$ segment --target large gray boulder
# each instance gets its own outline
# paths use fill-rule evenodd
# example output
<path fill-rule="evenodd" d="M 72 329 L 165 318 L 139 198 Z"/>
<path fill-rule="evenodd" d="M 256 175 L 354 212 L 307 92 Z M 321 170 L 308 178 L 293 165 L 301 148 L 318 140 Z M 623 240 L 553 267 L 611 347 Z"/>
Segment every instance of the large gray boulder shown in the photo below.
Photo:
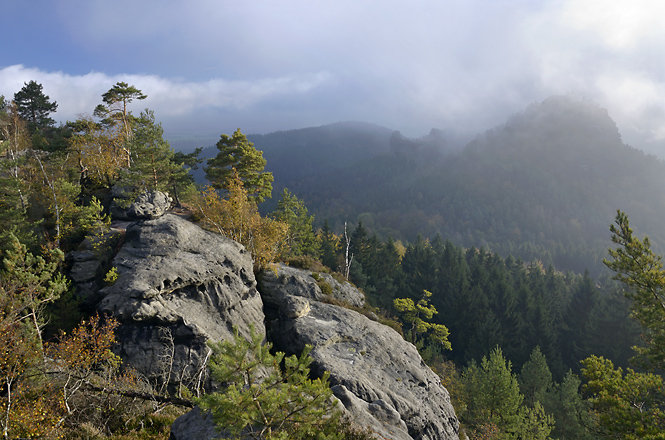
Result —
<path fill-rule="evenodd" d="M 134 188 L 116 185 L 112 188 L 111 195 L 112 201 L 110 207 L 111 216 L 114 220 L 129 221 L 140 219 L 152 219 L 160 217 L 168 211 L 172 204 L 173 200 L 167 193 L 159 191 L 150 191 L 139 194 L 132 202 L 134 195 Z"/>
<path fill-rule="evenodd" d="M 128 226 L 124 244 L 112 262 L 119 275 L 114 284 L 101 290 L 104 299 L 97 305 L 100 312 L 112 315 L 120 321 L 118 353 L 126 364 L 136 369 L 154 383 L 164 385 L 182 382 L 193 387 L 200 387 L 205 381 L 205 366 L 211 352 L 206 342 L 232 339 L 234 326 L 242 336 L 248 337 L 252 326 L 258 334 L 265 334 L 262 301 L 256 287 L 251 256 L 242 246 L 233 241 L 204 230 L 192 223 L 171 214 L 167 214 L 159 218 L 135 222 Z"/>
<path fill-rule="evenodd" d="M 170 207 L 173 201 L 173 199 L 166 193 L 158 191 L 153 191 L 140 194 L 127 210 L 127 217 L 130 219 L 152 219 L 160 217 L 165 214 Z"/>
<path fill-rule="evenodd" d="M 269 318 L 276 318 L 279 310 L 286 311 L 283 307 L 285 302 L 291 304 L 299 301 L 288 297 L 297 297 L 324 302 L 334 301 L 361 308 L 365 303 L 364 294 L 347 281 L 339 282 L 329 274 L 300 269 L 279 263 L 262 271 L 259 277 L 259 287 L 265 306 L 265 311 Z"/>
<path fill-rule="evenodd" d="M 459 425 L 447 391 L 442 385 L 440 379 L 423 361 L 413 344 L 407 342 L 395 331 L 356 312 L 337 306 L 309 300 L 309 312 L 294 318 L 288 318 L 286 313 L 280 313 L 281 318 L 272 322 L 270 336 L 276 349 L 291 354 L 301 352 L 307 344 L 312 346 L 312 372 L 319 376 L 329 371 L 334 393 L 342 402 L 355 420 L 371 428 L 377 433 L 388 439 L 419 439 L 425 440 L 458 439 Z"/>

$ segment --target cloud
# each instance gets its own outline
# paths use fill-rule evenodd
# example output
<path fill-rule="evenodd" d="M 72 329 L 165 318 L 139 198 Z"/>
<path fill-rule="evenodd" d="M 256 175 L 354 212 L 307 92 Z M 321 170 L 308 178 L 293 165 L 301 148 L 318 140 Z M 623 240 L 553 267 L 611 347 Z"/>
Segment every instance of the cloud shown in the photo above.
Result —
<path fill-rule="evenodd" d="M 613 1 L 599 2 L 595 0 L 565 0 L 560 3 L 551 3 L 533 18 L 532 26 L 547 30 L 540 33 L 538 48 L 542 54 L 540 70 L 544 90 L 573 93 L 594 99 L 602 106 L 608 108 L 610 116 L 616 121 L 625 140 L 642 148 L 653 150 L 665 137 L 665 67 L 659 59 L 665 37 L 665 30 L 660 19 L 665 13 L 665 3 L 658 0 Z"/>
<path fill-rule="evenodd" d="M 634 50 L 645 44 L 649 44 L 655 40 L 662 41 L 665 31 L 662 25 L 662 18 L 665 13 L 665 3 L 659 0 L 604 1 L 600 2 L 596 0 L 566 0 L 561 10 L 561 20 L 572 28 L 582 32 L 595 34 L 601 44 L 612 50 L 623 51 Z"/>
<path fill-rule="evenodd" d="M 123 81 L 136 86 L 149 96 L 137 106 L 149 107 L 162 116 L 181 116 L 201 109 L 210 108 L 233 110 L 245 110 L 263 101 L 280 97 L 306 94 L 331 82 L 331 76 L 325 72 L 299 76 L 257 79 L 253 81 L 216 79 L 200 82 L 174 80 L 153 75 L 140 75 L 132 74 L 111 76 L 96 72 L 83 75 L 70 75 L 60 72 L 44 72 L 38 69 L 16 65 L 0 69 L 0 93 L 9 98 L 16 92 L 22 88 L 24 83 L 33 80 L 43 85 L 45 94 L 58 103 L 58 110 L 55 115 L 60 121 L 76 119 L 80 114 L 90 114 L 97 104 L 101 103 L 101 95 L 112 87 L 117 81 Z"/>
<path fill-rule="evenodd" d="M 139 105 L 155 109 L 157 118 L 184 130 L 220 130 L 220 125 L 262 132 L 355 119 L 377 123 L 416 137 L 434 127 L 480 131 L 501 123 L 530 104 L 556 94 L 571 94 L 595 100 L 615 119 L 623 136 L 635 143 L 664 139 L 665 67 L 661 61 L 665 31 L 658 18 L 665 14 L 665 4 L 661 0 L 607 1 L 589 0 L 468 0 L 463 2 L 350 0 L 315 2 L 308 0 L 257 0 L 246 3 L 228 0 L 160 0 L 100 2 L 79 0 L 62 0 L 51 6 L 49 36 L 66 50 L 54 56 L 40 52 L 44 46 L 18 42 L 13 65 L 0 70 L 0 93 L 11 96 L 30 78 L 43 83 L 45 92 L 60 103 L 57 118 L 90 112 L 115 81 L 125 81 L 143 90 L 150 97 Z M 21 56 L 36 51 L 30 64 Z"/>
<path fill-rule="evenodd" d="M 641 136 L 645 142 L 657 142 L 665 139 L 665 110 L 662 105 L 665 100 L 665 84 L 656 81 L 637 72 L 627 71 L 613 71 L 600 76 L 597 80 L 598 88 L 604 96 L 604 100 L 613 111 L 611 116 L 617 121 L 624 132 L 631 136 Z"/>

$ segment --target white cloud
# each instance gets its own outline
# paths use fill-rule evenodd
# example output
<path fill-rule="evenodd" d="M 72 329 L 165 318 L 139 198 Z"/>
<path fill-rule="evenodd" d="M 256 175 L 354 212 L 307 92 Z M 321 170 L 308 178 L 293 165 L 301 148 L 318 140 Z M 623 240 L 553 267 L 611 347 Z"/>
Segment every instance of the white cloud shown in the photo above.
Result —
<path fill-rule="evenodd" d="M 529 104 L 555 94 L 572 94 L 592 99 L 608 109 L 622 133 L 630 131 L 643 139 L 665 139 L 664 94 L 665 65 L 661 61 L 665 31 L 659 20 L 665 13 L 663 0 L 468 0 L 464 1 L 342 0 L 324 2 L 307 0 L 254 0 L 246 3 L 230 0 L 159 0 L 102 2 L 78 0 L 59 0 L 55 20 L 66 37 L 61 45 L 67 56 L 54 57 L 52 70 L 65 69 L 65 73 L 49 71 L 40 62 L 48 56 L 33 57 L 34 69 L 18 65 L 0 69 L 0 92 L 11 97 L 27 80 L 36 79 L 60 106 L 56 118 L 71 119 L 78 113 L 89 113 L 101 101 L 101 95 L 120 79 L 138 87 L 150 97 L 134 107 L 138 110 L 146 106 L 155 110 L 157 118 L 183 129 L 205 130 L 204 122 L 215 125 L 250 126 L 257 132 L 353 119 L 375 122 L 415 137 L 424 134 L 432 127 L 482 130 L 500 123 Z M 90 70 L 104 72 L 73 75 Z"/>
<path fill-rule="evenodd" d="M 602 43 L 615 50 L 632 50 L 641 44 L 647 43 L 656 38 L 662 38 L 665 33 L 662 23 L 662 18 L 665 14 L 665 3 L 659 0 L 566 0 L 561 10 L 561 20 L 567 25 L 580 31 L 593 33 L 601 39 Z"/>
<path fill-rule="evenodd" d="M 603 99 L 612 110 L 611 115 L 624 130 L 640 134 L 649 142 L 659 141 L 665 139 L 665 110 L 663 106 L 665 99 L 665 84 L 654 81 L 638 72 L 624 71 L 608 72 L 597 79 L 598 88 L 603 95 Z"/>
<path fill-rule="evenodd" d="M 59 104 L 55 118 L 62 121 L 75 119 L 79 114 L 90 114 L 101 101 L 101 95 L 108 90 L 118 81 L 123 81 L 135 86 L 148 95 L 147 99 L 135 105 L 137 111 L 148 106 L 160 116 L 178 116 L 209 107 L 232 109 L 246 109 L 264 100 L 286 95 L 305 94 L 330 82 L 332 76 L 324 72 L 299 76 L 260 79 L 253 81 L 230 81 L 222 79 L 214 79 L 202 82 L 196 82 L 168 79 L 153 75 L 116 75 L 112 76 L 95 72 L 84 75 L 68 75 L 61 72 L 44 72 L 37 69 L 16 65 L 0 69 L 0 93 L 10 98 L 28 81 L 33 80 L 43 85 L 44 93 Z"/>

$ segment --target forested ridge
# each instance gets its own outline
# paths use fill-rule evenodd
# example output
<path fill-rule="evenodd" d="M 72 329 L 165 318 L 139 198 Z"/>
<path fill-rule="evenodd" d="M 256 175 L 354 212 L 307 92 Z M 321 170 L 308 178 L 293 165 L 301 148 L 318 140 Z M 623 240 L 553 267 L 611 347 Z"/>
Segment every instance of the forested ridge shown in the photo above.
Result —
<path fill-rule="evenodd" d="M 463 247 L 484 247 L 505 256 L 509 254 L 527 261 L 538 259 L 559 269 L 583 273 L 586 268 L 595 276 L 601 273 L 609 236 L 607 230 L 618 208 L 630 212 L 642 232 L 649 235 L 658 250 L 665 244 L 665 237 L 659 219 L 665 215 L 665 201 L 662 189 L 665 185 L 665 167 L 661 161 L 623 143 L 615 124 L 605 110 L 592 102 L 565 97 L 552 97 L 509 118 L 506 123 L 482 133 L 466 145 L 451 133 L 434 131 L 421 139 L 408 139 L 394 131 L 381 151 L 370 147 L 367 157 L 345 155 L 343 136 L 336 145 L 325 144 L 323 156 L 310 144 L 308 149 L 285 148 L 288 132 L 279 133 L 280 142 L 273 141 L 270 134 L 255 138 L 268 141 L 263 145 L 256 143 L 268 159 L 267 169 L 280 177 L 279 182 L 304 200 L 319 226 L 326 218 L 335 232 L 340 232 L 344 222 L 362 220 L 366 228 L 382 237 L 411 242 L 419 235 L 432 239 L 437 233 Z M 289 159 L 298 164 L 300 156 L 306 156 L 309 176 L 299 173 L 290 174 Z M 337 152 L 338 161 L 326 160 Z"/>
<path fill-rule="evenodd" d="M 200 165 L 199 151 L 177 154 L 163 137 L 163 129 L 149 108 L 135 115 L 131 109 L 146 96 L 133 86 L 118 82 L 103 97 L 91 116 L 57 126 L 49 116 L 58 109 L 38 84 L 31 81 L 9 101 L 1 98 L 0 213 L 2 217 L 0 283 L 0 425 L 4 438 L 167 438 L 172 419 L 194 403 L 234 407 L 244 398 L 241 385 L 199 401 L 190 389 L 164 390 L 135 376 L 112 351 L 117 324 L 112 317 L 99 317 L 75 295 L 64 254 L 78 248 L 84 239 L 99 240 L 109 231 L 111 206 L 121 209 L 145 191 L 169 191 L 179 209 L 205 228 L 238 241 L 251 253 L 257 274 L 279 261 L 310 270 L 322 291 L 331 287 L 315 273 L 329 272 L 362 288 L 370 304 L 360 312 L 392 326 L 414 345 L 450 391 L 465 433 L 473 439 L 617 438 L 660 439 L 665 429 L 663 382 L 665 327 L 665 272 L 656 251 L 661 245 L 660 221 L 664 213 L 662 163 L 622 143 L 612 119 L 595 104 L 556 97 L 534 105 L 461 148 L 460 139 L 439 130 L 415 141 L 380 127 L 353 123 L 272 136 L 273 151 L 265 150 L 241 132 L 221 135 L 214 152 L 201 168 L 210 186 L 195 186 L 191 171 Z M 285 367 L 302 373 L 297 386 L 275 374 L 275 381 L 299 396 L 327 388 L 325 383 L 308 380 L 305 356 Z M 335 416 L 326 430 L 328 438 L 364 438 Z M 307 438 L 314 426 L 310 417 L 291 425 L 291 434 Z M 268 364 L 281 365 L 256 339 L 252 346 Z M 216 347 L 227 358 L 246 359 L 232 344 Z M 308 142 L 324 130 L 325 156 Z M 652 240 L 634 236 L 626 215 L 616 208 L 629 212 L 641 235 L 648 232 Z M 104 282 L 113 283 L 118 276 L 114 267 L 107 267 Z M 312 414 L 332 414 L 325 400 Z M 602 269 L 602 257 L 621 284 Z M 293 134 L 303 138 L 290 144 Z"/>

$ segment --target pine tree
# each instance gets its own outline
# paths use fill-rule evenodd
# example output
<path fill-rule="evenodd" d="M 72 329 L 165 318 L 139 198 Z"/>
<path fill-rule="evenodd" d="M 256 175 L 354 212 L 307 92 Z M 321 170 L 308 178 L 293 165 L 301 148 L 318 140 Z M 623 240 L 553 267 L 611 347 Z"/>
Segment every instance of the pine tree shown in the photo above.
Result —
<path fill-rule="evenodd" d="M 580 391 L 581 380 L 569 370 L 560 384 L 555 384 L 545 395 L 542 403 L 547 413 L 553 416 L 555 423 L 552 433 L 552 438 L 559 439 L 590 440 L 597 437 L 593 436 L 587 428 L 593 427 L 592 415 L 589 411 L 588 403 L 583 400 Z"/>
<path fill-rule="evenodd" d="M 322 379 L 309 379 L 310 347 L 298 357 L 294 356 L 285 357 L 284 353 L 278 352 L 274 355 L 270 353 L 271 344 L 263 344 L 263 336 L 252 331 L 248 341 L 236 332 L 234 340 L 211 345 L 215 353 L 211 360 L 211 373 L 216 380 L 228 386 L 224 389 L 195 400 L 204 409 L 210 411 L 217 426 L 239 439 L 320 439 L 335 440 L 344 438 L 349 429 L 341 424 L 340 413 L 331 399 L 332 393 L 328 384 L 328 372 Z"/>
<path fill-rule="evenodd" d="M 43 324 L 40 314 L 44 305 L 54 301 L 68 288 L 68 281 L 58 272 L 60 264 L 64 261 L 64 254 L 58 249 L 49 250 L 44 257 L 28 252 L 26 247 L 14 236 L 10 235 L 11 247 L 2 254 L 2 268 L 0 272 L 0 284 L 9 295 L 13 296 L 15 302 L 11 311 L 30 322 L 41 346 L 41 331 Z"/>
<path fill-rule="evenodd" d="M 553 386 L 552 375 L 545 357 L 538 346 L 532 351 L 530 359 L 523 365 L 519 378 L 520 389 L 525 398 L 524 402 L 528 407 L 533 408 L 536 402 L 542 402 L 547 391 Z"/>
<path fill-rule="evenodd" d="M 28 221 L 27 215 L 29 206 L 30 186 L 28 169 L 28 151 L 31 145 L 31 141 L 25 121 L 20 118 L 16 104 L 12 103 L 2 108 L 8 112 L 3 115 L 7 118 L 1 121 L 7 124 L 0 126 L 0 156 L 5 157 L 0 162 L 0 224 L 4 225 L 0 235 L 0 251 L 6 250 L 10 241 L 9 234 L 14 234 L 24 243 L 32 247 L 36 240 L 32 226 Z"/>
<path fill-rule="evenodd" d="M 464 417 L 466 422 L 477 427 L 485 421 L 489 421 L 495 424 L 504 431 L 508 431 L 519 423 L 519 411 L 523 400 L 516 377 L 512 372 L 512 364 L 504 358 L 502 350 L 498 347 L 491 351 L 489 357 L 484 356 L 480 364 L 472 363 L 464 372 L 462 377 L 465 385 L 468 406 Z"/>
<path fill-rule="evenodd" d="M 112 129 L 116 129 L 121 146 L 124 153 L 125 168 L 131 168 L 131 151 L 126 144 L 131 140 L 133 133 L 133 122 L 136 120 L 128 109 L 128 105 L 135 100 L 142 100 L 148 97 L 134 86 L 131 86 L 124 82 L 118 82 L 110 89 L 102 95 L 103 104 L 98 105 L 93 112 L 95 116 L 102 118 L 102 125 Z"/>
<path fill-rule="evenodd" d="M 364 227 L 361 220 L 359 221 L 350 238 L 350 245 L 349 252 L 354 255 L 354 260 L 360 263 L 364 266 L 364 262 L 367 258 L 368 250 L 367 235 L 368 237 L 367 231 Z"/>
<path fill-rule="evenodd" d="M 203 147 L 198 147 L 192 152 L 187 154 L 180 152 L 176 152 L 171 160 L 182 168 L 182 172 L 177 173 L 172 177 L 174 178 L 172 188 L 176 206 L 181 207 L 181 196 L 185 189 L 185 197 L 189 189 L 195 188 L 195 179 L 189 170 L 198 170 L 199 164 L 203 162 L 203 159 L 199 157 Z"/>
<path fill-rule="evenodd" d="M 595 356 L 592 356 L 582 361 L 583 367 L 582 372 L 587 382 L 583 389 L 590 395 L 589 402 L 596 415 L 601 434 L 607 437 L 620 438 L 628 440 L 662 439 L 665 428 L 665 412 L 662 407 L 665 403 L 665 387 L 662 376 L 649 373 L 640 373 L 628 368 L 625 375 L 620 367 L 616 369 L 610 360 Z"/>
<path fill-rule="evenodd" d="M 645 346 L 636 348 L 644 363 L 655 369 L 665 369 L 665 272 L 663 268 L 662 257 L 651 250 L 650 241 L 647 236 L 642 240 L 634 237 L 626 214 L 618 211 L 615 222 L 610 228 L 613 242 L 620 246 L 616 249 L 609 249 L 611 260 L 604 260 L 605 264 L 615 272 L 615 279 L 626 284 L 631 289 L 626 291 L 626 295 L 632 302 L 632 315 L 644 328 L 643 338 L 646 342 Z"/>
<path fill-rule="evenodd" d="M 27 122 L 31 132 L 53 126 L 55 122 L 49 115 L 57 110 L 58 106 L 56 102 L 51 102 L 49 97 L 43 93 L 43 86 L 31 80 L 30 82 L 24 83 L 24 87 L 14 95 L 14 101 L 18 108 L 18 114 Z"/>
<path fill-rule="evenodd" d="M 156 123 L 153 111 L 147 109 L 133 122 L 133 135 L 128 145 L 131 152 L 132 162 L 132 168 L 121 170 L 122 184 L 131 184 L 138 192 L 157 190 L 165 192 L 173 191 L 176 197 L 178 194 L 178 186 L 182 187 L 193 184 L 192 178 L 187 178 L 189 171 L 176 161 L 175 153 L 169 144 L 163 137 L 163 129 L 160 123 Z M 183 155 L 183 161 L 186 159 L 193 163 Z"/>
<path fill-rule="evenodd" d="M 564 316 L 561 340 L 561 352 L 563 359 L 565 365 L 572 367 L 575 371 L 579 371 L 579 360 L 583 359 L 591 354 L 591 348 L 587 345 L 586 329 L 586 325 L 589 316 L 593 309 L 599 301 L 599 293 L 587 271 L 585 271 L 584 276 L 574 285 L 572 297 L 567 310 Z"/>
<path fill-rule="evenodd" d="M 420 343 L 424 344 L 428 342 L 441 346 L 444 349 L 451 350 L 452 348 L 448 339 L 449 333 L 448 328 L 444 325 L 431 322 L 434 315 L 438 313 L 435 307 L 431 305 L 430 300 L 433 294 L 425 289 L 416 303 L 410 298 L 398 298 L 394 300 L 394 306 L 397 311 L 401 313 L 403 320 L 410 325 L 405 335 L 416 347 Z M 428 341 L 422 341 L 423 337 Z"/>
<path fill-rule="evenodd" d="M 440 312 L 440 320 L 448 326 L 451 333 L 450 340 L 455 349 L 452 353 L 453 358 L 459 362 L 465 362 L 469 360 L 464 357 L 465 347 L 469 347 L 471 336 L 476 326 L 468 324 L 477 322 L 479 313 L 484 313 L 482 302 L 482 298 L 472 294 L 469 283 L 468 272 L 468 266 L 462 250 L 447 240 L 441 248 L 440 244 L 435 247 L 438 270 L 436 284 L 437 295 L 433 298 L 433 303 Z M 433 245 L 437 242 L 436 238 Z"/>
<path fill-rule="evenodd" d="M 378 266 L 378 273 L 382 275 L 382 278 L 388 278 L 395 280 L 398 275 L 398 273 L 401 269 L 401 259 L 394 240 L 389 236 L 387 241 L 381 247 Z"/>
<path fill-rule="evenodd" d="M 485 426 L 496 426 L 502 434 L 501 438 L 514 438 L 527 440 L 546 440 L 553 426 L 553 419 L 546 414 L 542 406 L 537 401 L 533 408 L 522 406 L 523 396 L 520 392 L 518 381 L 512 371 L 512 364 L 504 358 L 501 349 L 497 347 L 490 353 L 489 357 L 484 356 L 479 367 L 474 361 L 464 372 L 462 378 L 465 388 L 467 407 L 461 417 L 474 429 L 481 429 Z"/>
<path fill-rule="evenodd" d="M 321 261 L 324 265 L 333 270 L 337 270 L 338 266 L 336 252 L 336 241 L 334 240 L 334 236 L 331 230 L 327 219 L 325 219 L 324 224 L 319 233 L 319 237 L 320 245 L 319 252 L 321 256 Z"/>
<path fill-rule="evenodd" d="M 219 151 L 215 157 L 207 161 L 208 166 L 203 168 L 207 178 L 213 188 L 225 190 L 235 170 L 243 183 L 250 198 L 259 203 L 271 197 L 273 177 L 272 173 L 264 171 L 266 163 L 261 151 L 255 149 L 252 143 L 237 129 L 231 137 L 223 133 L 216 145 Z"/>
<path fill-rule="evenodd" d="M 94 115 L 103 119 L 103 123 L 107 125 L 112 125 L 121 124 L 121 131 L 124 135 L 125 140 L 131 139 L 131 123 L 132 119 L 131 112 L 128 111 L 128 105 L 135 100 L 142 100 L 148 97 L 134 86 L 131 86 L 124 82 L 117 82 L 114 86 L 102 95 L 103 104 L 99 104 L 94 111 Z"/>
<path fill-rule="evenodd" d="M 436 271 L 436 260 L 435 255 L 428 241 L 424 240 L 421 236 L 418 236 L 416 242 L 408 246 L 401 264 L 403 273 L 405 274 L 404 285 L 399 287 L 404 289 L 408 296 L 415 298 L 419 297 L 423 290 L 435 291 L 436 287 L 436 280 L 437 276 Z"/>
<path fill-rule="evenodd" d="M 314 216 L 309 214 L 303 201 L 299 199 L 287 189 L 284 188 L 282 195 L 275 210 L 271 216 L 276 220 L 288 224 L 288 233 L 285 241 L 283 257 L 289 257 L 306 255 L 313 256 L 317 256 L 316 241 L 312 227 Z"/>

